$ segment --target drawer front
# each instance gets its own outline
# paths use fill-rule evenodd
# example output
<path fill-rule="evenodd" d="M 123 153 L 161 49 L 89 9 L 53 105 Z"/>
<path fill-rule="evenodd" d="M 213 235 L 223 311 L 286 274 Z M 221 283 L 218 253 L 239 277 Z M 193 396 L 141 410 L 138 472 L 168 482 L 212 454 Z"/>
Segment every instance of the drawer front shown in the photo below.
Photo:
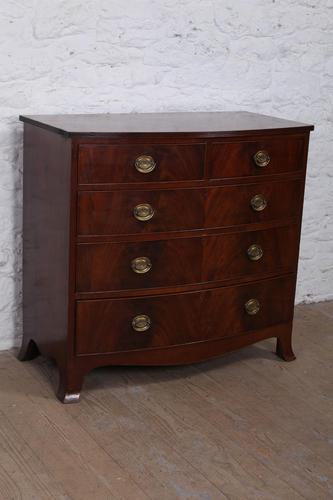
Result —
<path fill-rule="evenodd" d="M 78 235 L 141 234 L 149 233 L 223 227 L 244 224 L 286 219 L 300 215 L 303 190 L 303 181 L 285 181 L 283 182 L 263 182 L 255 184 L 209 188 L 145 191 L 111 191 L 103 192 L 83 191 L 78 193 Z M 139 220 L 135 217 L 147 216 L 151 218 L 145 220 Z M 255 199 L 259 199 L 258 203 L 252 204 Z M 142 212 L 142 206 L 147 207 Z"/>
<path fill-rule="evenodd" d="M 148 145 L 144 144 L 129 145 L 83 145 L 79 147 L 78 170 L 78 184 L 157 182 L 203 179 L 204 174 L 205 144 Z"/>
<path fill-rule="evenodd" d="M 213 143 L 208 146 L 208 176 L 215 179 L 226 178 L 233 178 L 249 176 L 261 176 L 289 172 L 299 170 L 303 168 L 303 152 L 304 142 L 303 138 L 293 137 L 282 137 L 278 138 L 264 138 L 253 141 L 225 142 L 217 143 Z"/>
<path fill-rule="evenodd" d="M 181 238 L 161 241 L 120 243 L 99 243 L 79 244 L 77 248 L 77 292 L 113 291 L 131 289 L 144 289 L 218 281 L 241 278 L 258 278 L 265 274 L 276 274 L 296 271 L 299 232 L 297 224 L 273 229 L 192 238 Z"/>
<path fill-rule="evenodd" d="M 219 338 L 237 336 L 252 330 L 256 330 L 292 320 L 295 277 L 271 279 L 246 285 L 221 288 L 207 291 L 143 298 L 81 301 L 77 302 L 76 321 L 76 354 L 93 354 L 136 349 L 155 348 Z"/>

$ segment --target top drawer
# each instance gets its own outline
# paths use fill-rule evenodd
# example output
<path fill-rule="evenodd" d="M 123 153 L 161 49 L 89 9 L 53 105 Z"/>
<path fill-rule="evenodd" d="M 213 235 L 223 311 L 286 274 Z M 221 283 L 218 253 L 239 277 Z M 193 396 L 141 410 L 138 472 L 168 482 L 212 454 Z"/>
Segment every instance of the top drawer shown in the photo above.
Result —
<path fill-rule="evenodd" d="M 208 147 L 208 158 L 207 173 L 208 177 L 217 179 L 224 178 L 234 178 L 252 176 L 259 176 L 284 173 L 299 170 L 303 168 L 303 153 L 304 139 L 301 137 L 280 137 L 276 138 L 268 137 L 259 138 L 253 141 L 221 142 L 213 142 Z"/>
<path fill-rule="evenodd" d="M 78 184 L 118 183 L 129 183 L 191 180 L 202 179 L 204 175 L 205 144 L 142 144 L 96 145 L 79 145 L 78 162 Z"/>

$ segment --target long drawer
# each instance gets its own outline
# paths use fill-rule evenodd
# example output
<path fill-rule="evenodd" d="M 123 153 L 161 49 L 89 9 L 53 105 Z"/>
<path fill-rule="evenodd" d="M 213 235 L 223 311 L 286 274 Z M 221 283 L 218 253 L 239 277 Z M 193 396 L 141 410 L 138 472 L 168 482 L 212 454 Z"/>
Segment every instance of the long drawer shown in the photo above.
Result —
<path fill-rule="evenodd" d="M 207 228 L 214 228 L 287 219 L 300 215 L 302 202 L 303 183 L 300 179 L 292 181 L 266 182 L 218 187 L 189 189 L 116 191 L 83 191 L 78 193 L 78 235 L 139 234 L 170 231 L 177 231 Z"/>
<path fill-rule="evenodd" d="M 76 288 L 78 292 L 91 292 L 164 287 L 241 278 L 258 278 L 263 275 L 293 272 L 296 268 L 299 230 L 297 224 L 272 229 L 215 235 L 203 237 L 182 238 L 143 242 L 109 243 L 86 243 L 77 245 L 77 271 Z"/>
<path fill-rule="evenodd" d="M 76 351 L 78 355 L 103 353 L 136 349 L 155 348 L 189 343 L 212 339 L 237 336 L 247 332 L 291 321 L 293 313 L 293 300 L 295 276 L 260 281 L 245 285 L 213 289 L 206 291 L 143 298 L 77 301 L 76 310 Z"/>

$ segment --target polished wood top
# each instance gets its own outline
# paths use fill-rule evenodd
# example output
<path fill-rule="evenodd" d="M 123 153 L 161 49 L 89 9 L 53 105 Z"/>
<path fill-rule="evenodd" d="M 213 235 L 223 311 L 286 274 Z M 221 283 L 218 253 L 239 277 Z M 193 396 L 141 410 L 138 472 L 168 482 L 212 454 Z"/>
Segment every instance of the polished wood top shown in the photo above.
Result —
<path fill-rule="evenodd" d="M 201 137 L 227 137 L 233 135 L 247 135 L 269 131 L 278 132 L 284 130 L 295 132 L 303 132 L 313 130 L 313 125 L 242 111 L 238 112 L 195 112 L 124 114 L 71 114 L 20 116 L 21 121 L 54 131 L 67 136 L 84 135 L 92 136 L 97 135 L 138 134 L 171 134 L 178 133 Z"/>

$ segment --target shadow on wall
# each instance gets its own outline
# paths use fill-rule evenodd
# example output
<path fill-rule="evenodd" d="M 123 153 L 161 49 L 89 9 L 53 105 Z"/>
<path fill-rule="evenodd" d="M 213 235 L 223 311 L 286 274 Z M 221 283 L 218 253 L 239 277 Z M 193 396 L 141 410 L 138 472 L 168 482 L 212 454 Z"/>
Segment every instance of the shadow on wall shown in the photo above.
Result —
<path fill-rule="evenodd" d="M 13 342 L 18 346 L 22 332 L 22 200 L 23 170 L 23 130 L 18 121 L 17 116 L 2 125 L 0 135 L 1 161 L 0 206 L 0 333 L 0 349 L 12 348 Z"/>
<path fill-rule="evenodd" d="M 15 158 L 13 163 L 14 171 L 14 185 L 19 188 L 14 190 L 13 217 L 14 230 L 13 235 L 14 260 L 13 264 L 14 272 L 13 278 L 15 301 L 15 308 L 13 322 L 15 344 L 19 345 L 22 332 L 23 317 L 22 310 L 22 278 L 23 258 L 22 246 L 23 241 L 22 237 L 23 219 L 23 135 L 23 131 L 21 125 L 16 125 L 13 131 L 13 138 L 15 146 L 14 151 Z"/>

